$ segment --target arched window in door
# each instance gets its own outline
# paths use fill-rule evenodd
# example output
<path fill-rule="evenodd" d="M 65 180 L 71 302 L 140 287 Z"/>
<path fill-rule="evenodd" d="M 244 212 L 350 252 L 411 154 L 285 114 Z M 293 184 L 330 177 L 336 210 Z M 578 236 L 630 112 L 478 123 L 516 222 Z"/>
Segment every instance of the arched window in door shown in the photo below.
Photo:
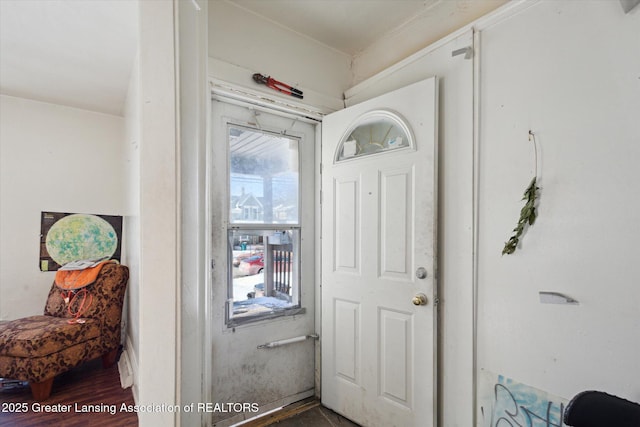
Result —
<path fill-rule="evenodd" d="M 345 132 L 337 149 L 334 162 L 339 162 L 365 156 L 388 152 L 393 150 L 413 148 L 415 143 L 408 127 L 399 115 L 390 111 L 380 110 L 366 113 L 358 118 Z"/>

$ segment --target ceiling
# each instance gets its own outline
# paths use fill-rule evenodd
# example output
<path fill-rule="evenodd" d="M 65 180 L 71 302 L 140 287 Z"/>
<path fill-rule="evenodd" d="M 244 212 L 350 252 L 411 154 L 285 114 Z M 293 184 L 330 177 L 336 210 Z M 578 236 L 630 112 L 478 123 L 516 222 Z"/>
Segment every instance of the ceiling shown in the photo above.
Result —
<path fill-rule="evenodd" d="M 76 107 L 116 115 L 122 115 L 131 71 L 137 48 L 137 0 L 0 0 L 0 93 Z M 208 0 L 213 1 L 226 1 L 348 55 L 357 55 L 385 35 L 391 33 L 421 17 L 427 16 L 440 22 L 449 23 L 446 31 L 454 31 L 460 24 L 460 16 L 474 17 L 487 9 L 487 3 L 502 3 L 507 0 L 246 0 Z M 443 32 L 442 24 L 438 31 Z"/>
<path fill-rule="evenodd" d="M 137 1 L 92 0 L 0 0 L 0 93 L 117 115 L 122 115 L 131 71 L 137 48 Z"/>
<path fill-rule="evenodd" d="M 353 55 L 369 46 L 382 36 L 406 23 L 419 14 L 436 10 L 443 0 L 283 0 L 229 0 L 229 2 L 257 14 L 342 52 Z"/>

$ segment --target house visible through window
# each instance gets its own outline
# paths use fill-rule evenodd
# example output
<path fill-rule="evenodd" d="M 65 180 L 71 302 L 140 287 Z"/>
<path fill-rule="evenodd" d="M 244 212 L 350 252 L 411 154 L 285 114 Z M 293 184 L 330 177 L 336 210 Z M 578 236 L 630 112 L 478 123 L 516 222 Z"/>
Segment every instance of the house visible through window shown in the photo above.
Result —
<path fill-rule="evenodd" d="M 300 220 L 299 213 L 299 139 L 235 125 L 230 125 L 228 129 L 229 155 L 229 222 L 228 235 L 230 272 L 227 323 L 230 327 L 243 322 L 294 313 L 300 308 L 299 273 Z"/>

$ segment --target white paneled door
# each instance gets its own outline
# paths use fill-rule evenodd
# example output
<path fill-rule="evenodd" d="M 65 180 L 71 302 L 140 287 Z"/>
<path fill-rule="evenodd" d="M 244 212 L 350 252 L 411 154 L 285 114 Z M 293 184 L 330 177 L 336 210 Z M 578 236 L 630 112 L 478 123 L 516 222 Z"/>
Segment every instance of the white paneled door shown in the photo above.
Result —
<path fill-rule="evenodd" d="M 436 236 L 437 78 L 430 78 L 324 117 L 322 128 L 322 192 L 322 403 L 363 426 L 406 427 L 435 425 L 436 397 L 436 313 L 435 298 Z"/>

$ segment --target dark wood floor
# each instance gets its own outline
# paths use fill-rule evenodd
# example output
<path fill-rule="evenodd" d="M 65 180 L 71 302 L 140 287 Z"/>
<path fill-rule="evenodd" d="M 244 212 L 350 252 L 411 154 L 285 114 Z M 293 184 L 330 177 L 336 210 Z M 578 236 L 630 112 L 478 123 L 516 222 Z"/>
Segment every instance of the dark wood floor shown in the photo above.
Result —
<path fill-rule="evenodd" d="M 135 412 L 122 411 L 122 405 L 134 405 L 131 389 L 122 390 L 118 373 L 117 364 L 108 369 L 102 369 L 101 359 L 96 359 L 55 378 L 50 398 L 42 402 L 37 402 L 33 400 L 28 386 L 12 389 L 0 390 L 0 427 L 138 427 L 138 418 Z M 311 398 L 289 406 L 282 411 L 245 424 L 244 427 L 262 427 L 266 426 L 283 427 L 358 427 L 357 425 L 324 407 L 316 400 Z M 66 408 L 68 412 L 49 412 Z M 85 409 L 94 409 L 94 412 L 84 412 Z M 27 411 L 16 411 L 25 407 Z"/>
<path fill-rule="evenodd" d="M 317 406 L 317 407 L 277 422 L 277 423 L 271 425 L 274 427 L 359 427 L 358 425 L 330 410 L 322 406 Z"/>
<path fill-rule="evenodd" d="M 0 390 L 0 427 L 39 427 L 43 426 L 58 427 L 138 427 L 138 418 L 135 412 L 121 411 L 122 404 L 134 406 L 131 389 L 121 389 L 117 364 L 108 369 L 102 369 L 101 359 L 97 359 L 56 377 L 50 398 L 42 402 L 37 402 L 33 400 L 28 386 L 15 389 Z M 37 412 L 37 410 L 69 409 L 69 412 Z M 14 412 L 22 408 L 26 408 L 26 412 Z M 96 412 L 82 412 L 92 409 Z"/>
<path fill-rule="evenodd" d="M 294 403 L 283 408 L 281 410 L 251 421 L 242 424 L 241 427 L 361 427 L 354 423 L 325 407 L 321 405 L 320 401 L 312 397 L 299 402 Z"/>

